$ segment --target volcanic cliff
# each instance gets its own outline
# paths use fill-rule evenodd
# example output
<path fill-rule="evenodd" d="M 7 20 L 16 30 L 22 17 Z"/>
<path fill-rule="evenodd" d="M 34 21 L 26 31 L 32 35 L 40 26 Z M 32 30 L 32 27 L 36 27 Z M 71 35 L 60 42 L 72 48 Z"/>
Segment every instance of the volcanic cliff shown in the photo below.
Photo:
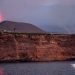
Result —
<path fill-rule="evenodd" d="M 63 34 L 54 34 L 38 33 L 16 33 L 0 32 L 0 58 L 1 62 L 3 60 L 17 60 L 32 61 L 45 61 L 60 60 L 67 60 L 74 59 L 75 57 L 75 35 Z"/>
<path fill-rule="evenodd" d="M 27 23 L 12 22 L 10 21 L 5 21 L 1 23 L 0 24 L 0 32 L 1 30 L 0 35 L 0 61 L 12 60 L 16 60 L 31 61 L 48 61 L 63 60 L 70 60 L 75 59 L 75 35 L 71 34 L 49 34 L 45 32 L 37 27 L 31 24 Z"/>

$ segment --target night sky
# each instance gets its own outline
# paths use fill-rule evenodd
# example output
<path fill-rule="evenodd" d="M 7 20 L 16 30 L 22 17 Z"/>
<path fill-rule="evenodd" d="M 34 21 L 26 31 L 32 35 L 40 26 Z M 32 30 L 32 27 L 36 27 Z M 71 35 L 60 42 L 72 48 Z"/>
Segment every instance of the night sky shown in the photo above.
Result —
<path fill-rule="evenodd" d="M 24 22 L 31 23 L 45 30 L 52 32 L 62 32 L 75 33 L 75 0 L 0 0 L 0 22 L 3 18 L 3 20 L 7 20 L 19 22 Z"/>

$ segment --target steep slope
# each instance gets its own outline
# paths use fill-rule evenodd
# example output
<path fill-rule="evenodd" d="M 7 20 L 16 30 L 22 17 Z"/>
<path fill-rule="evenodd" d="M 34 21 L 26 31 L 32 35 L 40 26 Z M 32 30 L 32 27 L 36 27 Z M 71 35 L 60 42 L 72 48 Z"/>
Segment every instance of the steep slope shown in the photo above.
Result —
<path fill-rule="evenodd" d="M 0 30 L 6 30 L 4 31 L 15 32 L 13 31 L 17 32 L 28 33 L 44 33 L 44 31 L 37 27 L 31 24 L 27 23 L 15 22 L 9 21 L 5 21 L 1 23 L 0 24 Z"/>
<path fill-rule="evenodd" d="M 48 34 L 41 34 L 25 33 L 23 34 L 19 33 L 13 34 L 15 33 L 0 33 L 0 61 L 7 60 L 7 61 L 10 60 L 16 60 L 31 61 L 48 61 L 63 60 L 75 60 L 75 35 L 58 35 L 50 34 L 52 35 Z"/>

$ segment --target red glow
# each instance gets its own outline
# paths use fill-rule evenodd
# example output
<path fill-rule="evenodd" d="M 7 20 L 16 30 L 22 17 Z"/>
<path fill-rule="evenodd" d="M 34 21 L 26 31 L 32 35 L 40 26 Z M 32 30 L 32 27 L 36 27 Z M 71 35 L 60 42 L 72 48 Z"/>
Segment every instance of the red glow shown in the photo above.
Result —
<path fill-rule="evenodd" d="M 0 22 L 4 21 L 3 20 L 3 16 L 1 14 L 0 16 Z"/>

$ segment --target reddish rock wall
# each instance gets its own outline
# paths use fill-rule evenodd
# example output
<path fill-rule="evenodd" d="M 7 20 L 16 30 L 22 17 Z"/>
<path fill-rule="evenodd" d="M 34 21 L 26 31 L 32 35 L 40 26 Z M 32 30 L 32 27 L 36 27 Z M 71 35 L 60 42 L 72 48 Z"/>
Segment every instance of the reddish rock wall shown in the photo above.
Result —
<path fill-rule="evenodd" d="M 75 35 L 65 35 L 67 34 L 63 35 L 45 34 L 32 34 L 22 33 L 24 34 L 20 33 L 14 33 L 16 34 L 12 33 L 0 33 L 0 60 L 22 60 L 20 59 L 27 61 L 44 61 L 59 60 L 64 60 L 71 59 L 75 58 Z"/>

